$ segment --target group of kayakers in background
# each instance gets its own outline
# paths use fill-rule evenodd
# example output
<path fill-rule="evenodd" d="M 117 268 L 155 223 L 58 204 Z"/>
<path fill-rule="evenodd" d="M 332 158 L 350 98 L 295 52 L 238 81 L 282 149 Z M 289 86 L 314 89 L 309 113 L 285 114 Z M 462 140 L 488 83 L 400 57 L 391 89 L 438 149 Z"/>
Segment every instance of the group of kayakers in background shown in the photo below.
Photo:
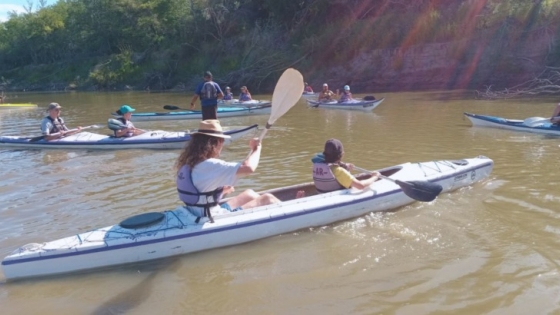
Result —
<path fill-rule="evenodd" d="M 198 85 L 191 101 L 191 108 L 194 108 L 195 101 L 200 98 L 202 110 L 202 120 L 197 131 L 192 134 L 190 140 L 180 154 L 175 164 L 177 189 L 180 200 L 186 204 L 189 211 L 199 219 L 207 216 L 212 222 L 212 215 L 227 213 L 280 202 L 273 194 L 259 194 L 250 188 L 222 203 L 223 196 L 234 192 L 234 185 L 240 177 L 254 173 L 258 167 L 263 143 L 257 137 L 249 141 L 250 154 L 241 162 L 227 162 L 219 158 L 225 140 L 231 137 L 224 134 L 221 124 L 216 118 L 218 98 L 232 99 L 231 89 L 227 86 L 225 95 L 216 82 L 212 81 L 212 75 L 208 70 L 204 75 L 204 81 Z M 373 172 L 364 179 L 358 179 L 350 173 L 354 168 L 354 164 L 341 162 L 344 152 L 342 143 L 336 139 L 328 139 L 324 145 L 323 152 L 316 155 L 311 160 L 313 164 L 312 175 L 316 190 L 321 193 L 350 188 L 365 189 L 380 178 L 379 172 Z M 48 114 L 41 122 L 41 129 L 47 141 L 61 138 L 82 131 L 81 127 L 69 131 L 60 115 L 61 107 L 58 103 L 50 103 L 47 110 Z M 121 123 L 114 131 L 114 137 L 129 137 L 143 134 L 143 130 L 135 128 L 131 121 L 131 116 L 135 109 L 128 105 L 122 105 L 116 113 L 122 116 L 117 120 Z M 333 93 L 326 82 L 318 97 L 319 102 L 333 100 L 336 94 L 340 102 L 351 100 L 352 96 L 349 85 L 345 85 L 342 93 Z M 560 123 L 560 102 L 553 112 L 550 122 Z M 251 96 L 247 88 L 243 85 L 239 101 L 250 100 Z M 298 191 L 295 197 L 299 198 L 305 195 L 304 191 Z M 306 91 L 313 91 L 306 83 Z"/>
<path fill-rule="evenodd" d="M 338 99 L 339 104 L 340 103 L 347 102 L 353 100 L 352 94 L 350 91 L 350 87 L 349 85 L 345 85 L 342 92 L 340 92 L 338 88 L 335 93 L 329 89 L 328 83 L 324 83 L 321 92 L 319 92 L 317 99 L 320 102 L 330 102 L 330 101 Z"/>

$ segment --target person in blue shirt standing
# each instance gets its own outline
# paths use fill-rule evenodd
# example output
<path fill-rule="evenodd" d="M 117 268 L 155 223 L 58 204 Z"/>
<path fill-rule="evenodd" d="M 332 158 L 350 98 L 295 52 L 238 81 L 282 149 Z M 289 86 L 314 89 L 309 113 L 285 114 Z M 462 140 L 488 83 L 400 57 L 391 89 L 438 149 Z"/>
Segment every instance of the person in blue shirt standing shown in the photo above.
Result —
<path fill-rule="evenodd" d="M 217 109 L 218 99 L 221 99 L 223 97 L 223 93 L 221 89 L 218 84 L 212 81 L 212 74 L 210 71 L 206 71 L 203 78 L 204 82 L 200 83 L 195 90 L 195 94 L 192 99 L 190 105 L 191 110 L 194 109 L 196 100 L 200 98 L 201 102 L 202 116 L 202 120 L 213 119 L 217 119 Z"/>

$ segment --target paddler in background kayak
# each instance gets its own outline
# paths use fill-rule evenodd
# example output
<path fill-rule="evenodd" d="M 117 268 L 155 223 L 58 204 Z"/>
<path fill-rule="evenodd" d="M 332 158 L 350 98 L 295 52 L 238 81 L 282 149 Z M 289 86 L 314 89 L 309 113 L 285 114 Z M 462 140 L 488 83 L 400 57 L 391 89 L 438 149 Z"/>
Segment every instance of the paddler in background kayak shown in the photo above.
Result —
<path fill-rule="evenodd" d="M 320 102 L 327 102 L 332 100 L 334 96 L 335 95 L 333 91 L 329 90 L 328 84 L 326 83 L 324 83 L 322 89 L 323 90 L 319 93 L 318 100 Z"/>
<path fill-rule="evenodd" d="M 550 119 L 551 123 L 556 124 L 556 125 L 560 124 L 560 103 L 558 103 L 554 110 L 552 115 Z"/>
<path fill-rule="evenodd" d="M 222 196 L 234 191 L 233 186 L 240 177 L 254 173 L 259 163 L 262 146 L 258 138 L 251 139 L 249 146 L 251 151 L 248 157 L 242 163 L 222 161 L 219 157 L 225 140 L 231 137 L 223 133 L 219 120 L 204 120 L 200 122 L 198 131 L 192 134 L 191 139 L 180 155 L 175 165 L 177 172 L 177 188 L 180 200 L 184 202 L 191 213 L 198 217 L 197 222 L 203 217 L 207 217 L 213 222 L 212 215 L 220 214 L 281 202 L 276 197 L 268 193 L 260 195 L 253 190 L 249 189 L 232 198 L 226 203 L 219 204 Z"/>
<path fill-rule="evenodd" d="M 222 99 L 225 101 L 228 100 L 233 100 L 233 93 L 231 92 L 231 88 L 228 86 L 226 86 L 225 91 L 225 93 Z"/>
<path fill-rule="evenodd" d="M 48 115 L 41 120 L 41 130 L 45 140 L 49 141 L 62 138 L 66 136 L 72 135 L 80 132 L 82 128 L 78 127 L 74 130 L 69 130 L 69 128 L 65 125 L 64 120 L 60 117 L 61 107 L 58 103 L 49 103 L 47 110 Z"/>
<path fill-rule="evenodd" d="M 240 90 L 241 90 L 241 92 L 239 98 L 239 102 L 251 101 L 252 99 L 252 97 L 249 91 L 246 86 L 242 86 Z"/>
<path fill-rule="evenodd" d="M 131 120 L 132 113 L 135 109 L 128 105 L 123 105 L 115 112 L 119 115 L 123 115 L 119 118 L 116 119 L 122 123 L 122 128 L 114 130 L 114 136 L 118 138 L 121 137 L 130 137 L 139 135 L 144 133 L 146 131 L 139 129 L 135 128 Z"/>
<path fill-rule="evenodd" d="M 345 163 L 341 161 L 344 152 L 342 143 L 337 139 L 330 139 L 326 141 L 323 153 L 319 154 L 312 158 L 313 166 L 313 179 L 318 192 L 323 193 L 344 189 L 347 189 L 352 187 L 361 190 L 366 188 L 374 182 L 379 179 L 379 173 L 375 171 L 371 173 L 371 177 L 363 180 L 356 179 L 350 172 L 354 169 L 354 165 L 350 163 Z"/>
<path fill-rule="evenodd" d="M 337 91 L 338 103 L 348 102 L 349 101 L 353 100 L 349 85 L 345 85 L 343 88 L 343 92 L 341 94 L 337 88 Z"/>

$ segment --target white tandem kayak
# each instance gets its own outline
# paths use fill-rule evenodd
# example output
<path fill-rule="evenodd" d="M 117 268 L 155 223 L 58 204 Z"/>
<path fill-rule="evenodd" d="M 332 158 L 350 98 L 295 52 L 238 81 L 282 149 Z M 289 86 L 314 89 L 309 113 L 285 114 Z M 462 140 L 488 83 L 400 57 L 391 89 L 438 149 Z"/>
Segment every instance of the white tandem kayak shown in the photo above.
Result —
<path fill-rule="evenodd" d="M 150 212 L 131 217 L 118 224 L 48 242 L 27 244 L 15 250 L 1 262 L 6 279 L 12 279 L 51 275 L 145 261 L 243 243 L 314 226 L 321 226 L 363 215 L 375 211 L 391 210 L 409 204 L 415 201 L 404 193 L 400 186 L 383 178 L 362 191 L 347 189 L 318 195 L 313 184 L 302 184 L 268 191 L 280 199 L 282 203 L 214 216 L 214 224 L 203 218 L 199 223 L 195 223 L 196 218 L 183 206 L 163 212 Z M 419 163 L 407 163 L 379 170 L 384 175 L 396 180 L 419 180 L 441 185 L 444 193 L 475 183 L 488 177 L 493 167 L 493 161 L 485 156 L 461 160 L 448 160 Z M 305 190 L 306 197 L 295 199 L 296 191 Z"/>
<path fill-rule="evenodd" d="M 338 101 L 334 100 L 326 102 L 322 102 L 308 99 L 307 103 L 309 107 L 317 108 L 332 109 L 354 110 L 365 111 L 371 111 L 381 104 L 384 100 L 384 98 L 380 98 L 382 99 L 368 101 L 364 100 L 354 100 L 346 102 L 340 103 Z"/>
<path fill-rule="evenodd" d="M 154 112 L 133 112 L 131 120 L 134 121 L 147 121 L 170 120 L 175 120 L 202 119 L 202 111 L 194 111 L 186 110 L 188 111 Z M 228 117 L 259 115 L 271 114 L 271 106 L 257 106 L 253 107 L 217 107 L 217 118 L 220 119 Z M 114 112 L 112 116 L 118 117 L 122 117 Z"/>
<path fill-rule="evenodd" d="M 49 141 L 43 140 L 33 141 L 32 137 L 8 136 L 0 136 L 0 148 L 52 149 L 83 149 L 104 150 L 127 149 L 179 149 L 184 147 L 185 143 L 190 140 L 190 134 L 187 132 L 172 132 L 156 130 L 157 131 L 149 131 L 137 136 L 122 138 L 116 138 L 111 136 L 88 132 L 81 132 L 64 138 Z M 241 128 L 223 131 L 232 137 L 226 141 L 234 140 L 256 130 L 259 125 L 255 124 L 250 126 Z"/>

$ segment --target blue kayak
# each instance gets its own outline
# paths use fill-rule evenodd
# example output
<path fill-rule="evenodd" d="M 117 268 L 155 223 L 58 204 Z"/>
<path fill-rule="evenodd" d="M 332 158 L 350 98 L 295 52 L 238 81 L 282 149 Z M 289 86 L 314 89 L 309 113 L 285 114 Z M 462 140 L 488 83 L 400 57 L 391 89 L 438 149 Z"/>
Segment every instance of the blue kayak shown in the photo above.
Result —
<path fill-rule="evenodd" d="M 539 117 L 531 117 L 523 120 L 513 119 L 509 119 L 501 117 L 484 115 L 480 115 L 468 113 L 463 114 L 472 122 L 473 126 L 497 128 L 518 131 L 554 135 L 560 135 L 560 126 L 550 122 L 549 118 Z"/>
<path fill-rule="evenodd" d="M 133 112 L 131 120 L 134 121 L 147 121 L 170 120 L 175 120 L 202 119 L 202 111 L 171 111 L 169 112 Z M 261 115 L 270 114 L 271 110 L 271 106 L 259 106 L 255 107 L 250 107 L 246 108 L 242 107 L 218 107 L 217 112 L 218 119 L 226 117 Z M 112 115 L 116 117 L 122 117 L 114 112 Z"/>

